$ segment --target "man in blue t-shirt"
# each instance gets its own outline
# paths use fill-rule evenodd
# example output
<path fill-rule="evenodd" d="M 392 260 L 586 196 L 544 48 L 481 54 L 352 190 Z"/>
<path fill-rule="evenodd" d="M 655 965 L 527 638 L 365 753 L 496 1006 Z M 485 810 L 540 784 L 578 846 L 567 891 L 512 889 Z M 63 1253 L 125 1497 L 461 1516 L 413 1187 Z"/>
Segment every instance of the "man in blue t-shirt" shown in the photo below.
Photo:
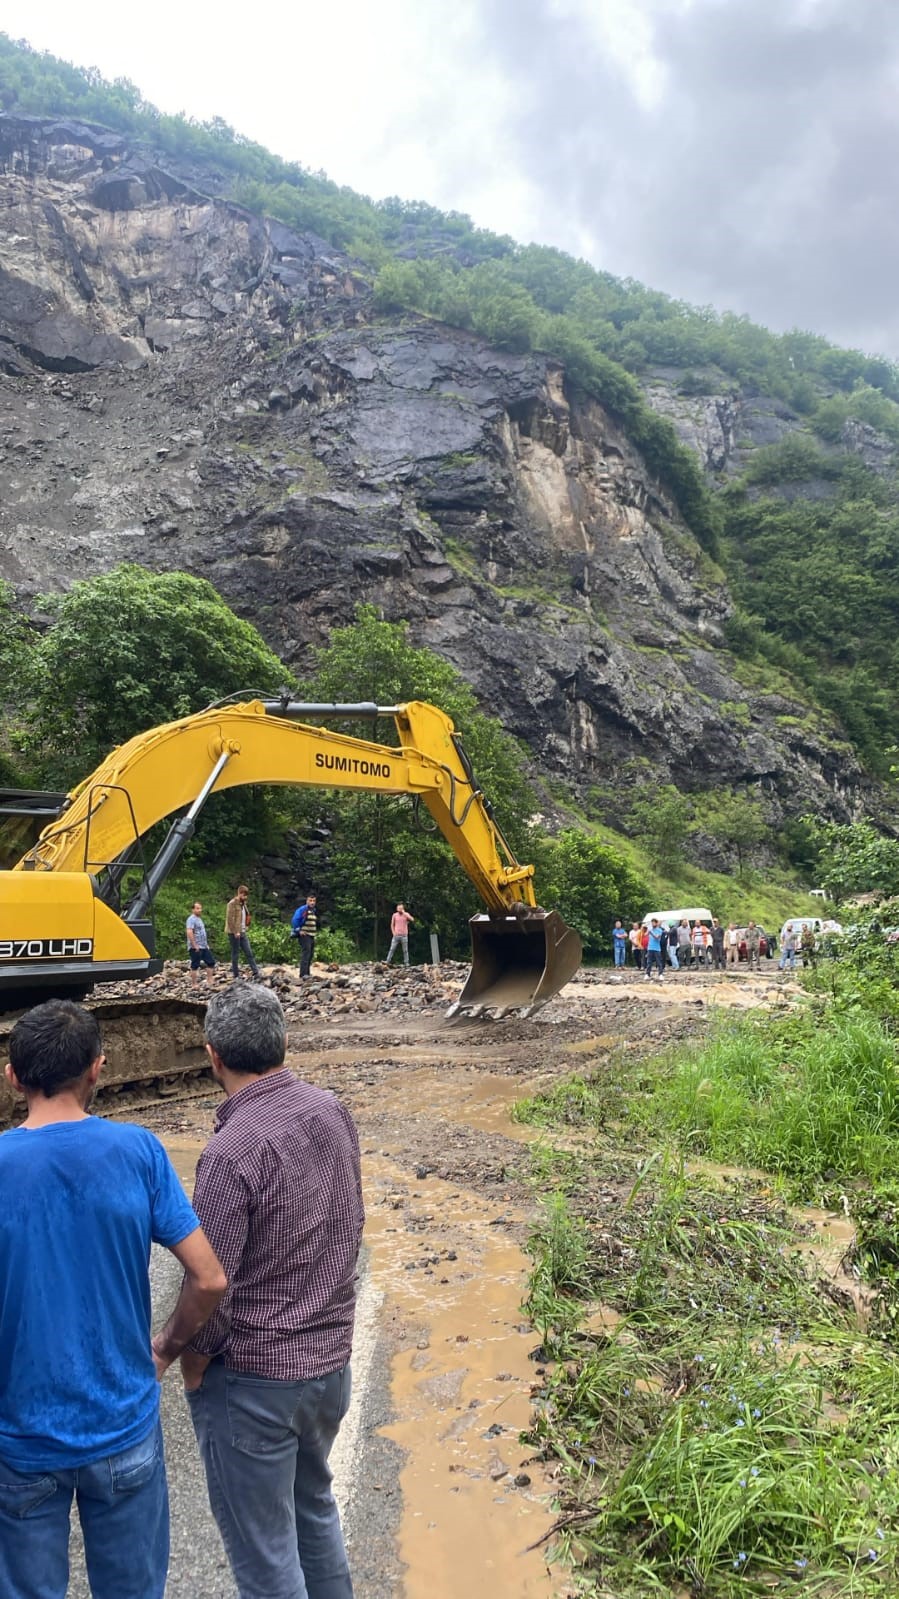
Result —
<path fill-rule="evenodd" d="M 63 1599 L 67 1590 L 69 1517 L 73 1495 L 77 1500 L 93 1599 L 163 1599 L 168 1563 L 168 1503 L 159 1415 L 159 1379 L 216 1308 L 227 1282 L 160 1142 L 144 1128 L 97 1119 L 87 1112 L 105 1058 L 96 1021 L 89 1011 L 68 1001 L 50 1001 L 24 1014 L 10 1033 L 7 1078 L 27 1099 L 26 1121 L 0 1138 L 0 1591 L 4 1599 Z M 151 1345 L 149 1259 L 152 1242 L 168 1247 L 187 1272 L 175 1311 Z"/>
<path fill-rule="evenodd" d="M 667 933 L 656 917 L 652 917 L 648 930 L 648 940 L 646 952 L 646 969 L 644 973 L 644 979 L 650 980 L 655 971 L 661 981 L 664 976 L 664 954 L 667 942 Z"/>
<path fill-rule="evenodd" d="M 628 939 L 628 933 L 620 919 L 615 921 L 612 933 L 614 963 L 615 967 L 623 967 L 626 962 L 626 951 Z"/>

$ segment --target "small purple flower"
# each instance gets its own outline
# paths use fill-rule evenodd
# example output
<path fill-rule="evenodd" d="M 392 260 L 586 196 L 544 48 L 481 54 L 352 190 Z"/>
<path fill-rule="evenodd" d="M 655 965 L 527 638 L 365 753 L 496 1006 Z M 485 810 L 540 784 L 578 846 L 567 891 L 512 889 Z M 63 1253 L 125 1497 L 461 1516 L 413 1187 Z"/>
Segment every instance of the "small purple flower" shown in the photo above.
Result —
<path fill-rule="evenodd" d="M 759 1408 L 753 1408 L 752 1415 L 754 1419 L 759 1419 L 762 1413 Z"/>
<path fill-rule="evenodd" d="M 747 1485 L 747 1479 L 743 1478 L 739 1479 L 738 1486 L 745 1489 Z"/>
<path fill-rule="evenodd" d="M 758 1477 L 759 1473 L 759 1467 L 753 1466 L 750 1474 L 753 1478 Z"/>
<path fill-rule="evenodd" d="M 876 1561 L 879 1557 L 879 1552 L 873 1548 L 869 1548 L 867 1555 L 868 1561 Z"/>
<path fill-rule="evenodd" d="M 795 1564 L 798 1570 L 805 1570 L 808 1565 L 808 1559 L 804 1557 L 796 1559 Z"/>
<path fill-rule="evenodd" d="M 736 1421 L 736 1426 L 739 1428 L 743 1428 L 745 1425 L 745 1421 L 743 1417 L 738 1417 Z"/>
<path fill-rule="evenodd" d="M 879 1540 L 883 1540 L 885 1535 L 883 1529 L 878 1526 L 875 1535 Z"/>
<path fill-rule="evenodd" d="M 733 1562 L 734 1569 L 738 1569 L 747 1561 L 748 1557 L 745 1552 L 740 1552 Z"/>

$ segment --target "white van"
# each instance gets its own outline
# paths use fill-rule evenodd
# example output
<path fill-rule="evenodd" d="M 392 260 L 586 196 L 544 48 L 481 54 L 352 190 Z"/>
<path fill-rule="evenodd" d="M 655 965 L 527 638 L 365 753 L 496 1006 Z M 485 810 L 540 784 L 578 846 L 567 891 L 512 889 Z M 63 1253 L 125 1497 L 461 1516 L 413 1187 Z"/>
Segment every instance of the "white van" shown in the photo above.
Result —
<path fill-rule="evenodd" d="M 711 911 L 704 907 L 687 907 L 683 908 L 659 911 L 647 914 L 642 920 L 642 925 L 649 926 L 653 918 L 666 927 L 687 920 L 692 926 L 697 922 L 711 926 L 713 918 Z"/>

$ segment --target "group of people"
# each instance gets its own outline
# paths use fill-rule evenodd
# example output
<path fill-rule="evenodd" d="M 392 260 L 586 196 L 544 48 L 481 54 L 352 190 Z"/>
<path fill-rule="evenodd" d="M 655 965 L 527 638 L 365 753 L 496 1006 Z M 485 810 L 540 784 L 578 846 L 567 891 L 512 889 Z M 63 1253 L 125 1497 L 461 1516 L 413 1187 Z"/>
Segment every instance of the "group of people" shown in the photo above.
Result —
<path fill-rule="evenodd" d="M 225 931 L 230 947 L 231 976 L 236 979 L 239 975 L 241 954 L 249 965 L 254 980 L 259 981 L 261 975 L 249 938 L 249 930 L 252 918 L 248 903 L 249 889 L 241 884 L 226 908 Z M 199 987 L 201 967 L 205 970 L 208 985 L 212 986 L 217 963 L 210 945 L 201 902 L 197 900 L 184 925 L 193 987 Z M 318 928 L 317 895 L 311 891 L 291 917 L 291 935 L 299 944 L 299 976 L 304 979 L 310 977 Z M 399 901 L 391 918 L 391 941 L 385 962 L 390 965 L 397 949 L 401 950 L 404 966 L 409 967 L 409 929 L 415 918 Z"/>
<path fill-rule="evenodd" d="M 277 996 L 261 985 L 235 983 L 210 999 L 204 1034 L 213 1076 L 226 1097 L 198 1165 L 192 1205 L 162 1146 L 146 1128 L 89 1114 L 105 1059 L 97 1022 L 90 1010 L 68 1001 L 49 1001 L 24 1014 L 10 1033 L 7 1078 L 27 1103 L 26 1120 L 0 1138 L 0 1470 L 0 1592 L 4 1599 L 64 1599 L 68 1587 L 70 1511 L 77 1502 L 93 1599 L 164 1599 L 169 1553 L 169 1512 L 158 1386 L 179 1358 L 185 1397 L 207 1479 L 209 1499 L 241 1599 L 307 1594 L 350 1599 L 353 1591 L 327 1459 L 349 1402 L 356 1271 L 364 1218 L 357 1133 L 349 1113 L 332 1094 L 297 1079 L 285 1063 L 286 1023 Z M 184 1271 L 179 1298 L 165 1325 L 151 1339 L 150 1244 L 169 1250 Z"/>
<path fill-rule="evenodd" d="M 629 929 L 617 918 L 612 931 L 613 958 L 616 968 L 626 967 L 629 959 L 648 981 L 655 975 L 660 981 L 664 976 L 666 962 L 672 970 L 705 968 L 721 970 L 739 963 L 741 943 L 745 943 L 747 963 L 751 969 L 760 969 L 762 930 L 753 920 L 741 930 L 732 922 L 725 928 L 716 917 L 709 924 L 684 918 L 666 925 L 656 917 L 651 917 L 646 923 L 633 922 Z"/>

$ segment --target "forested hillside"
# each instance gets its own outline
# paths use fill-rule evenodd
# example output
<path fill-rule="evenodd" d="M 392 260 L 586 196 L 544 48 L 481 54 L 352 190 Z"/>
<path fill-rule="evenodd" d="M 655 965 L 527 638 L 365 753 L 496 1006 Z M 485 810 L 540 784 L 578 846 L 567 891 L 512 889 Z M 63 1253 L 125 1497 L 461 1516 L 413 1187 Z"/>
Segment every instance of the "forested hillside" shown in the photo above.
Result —
<path fill-rule="evenodd" d="M 465 216 L 395 199 L 376 203 L 271 154 L 217 119 L 205 124 L 158 113 L 129 82 L 106 83 L 95 71 L 83 71 L 0 36 L 0 106 L 6 113 L 73 116 L 138 135 L 164 160 L 176 161 L 202 192 L 229 196 L 253 212 L 273 216 L 347 251 L 374 283 L 376 308 L 386 316 L 410 309 L 475 332 L 500 350 L 545 352 L 563 363 L 569 378 L 617 419 L 673 499 L 701 546 L 723 566 L 739 606 L 728 624 L 729 643 L 761 672 L 776 666 L 803 680 L 820 703 L 836 713 L 870 769 L 885 771 L 887 749 L 899 741 L 899 713 L 892 687 L 896 645 L 899 500 L 894 453 L 899 446 L 899 369 L 889 360 L 840 349 L 808 331 L 775 335 L 741 317 L 684 304 L 631 280 L 621 280 L 550 248 L 523 245 L 473 226 Z M 771 445 L 742 440 L 722 468 L 700 461 L 671 407 L 660 406 L 656 388 L 659 371 L 678 400 L 718 407 L 766 396 L 777 408 L 779 434 Z"/>

